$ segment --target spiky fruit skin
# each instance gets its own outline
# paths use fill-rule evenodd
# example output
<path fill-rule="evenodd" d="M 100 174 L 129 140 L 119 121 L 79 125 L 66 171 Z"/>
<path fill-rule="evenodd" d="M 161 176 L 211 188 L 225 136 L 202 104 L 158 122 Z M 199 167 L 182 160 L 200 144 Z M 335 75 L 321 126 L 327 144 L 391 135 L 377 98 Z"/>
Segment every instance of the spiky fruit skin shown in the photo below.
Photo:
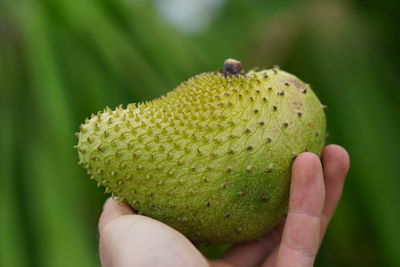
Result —
<path fill-rule="evenodd" d="M 186 235 L 190 240 L 199 242 L 234 243 L 255 239 L 276 225 L 287 213 L 291 167 L 294 157 L 304 151 L 320 154 L 324 145 L 326 121 L 323 107 L 311 88 L 293 75 L 277 69 L 250 72 L 245 75 L 225 76 L 219 73 L 204 73 L 191 78 L 166 95 L 152 101 L 137 105 L 131 104 L 126 108 L 107 109 L 94 115 L 81 126 L 78 147 L 80 161 L 92 178 L 114 195 L 123 199 L 140 213 L 164 222 Z"/>

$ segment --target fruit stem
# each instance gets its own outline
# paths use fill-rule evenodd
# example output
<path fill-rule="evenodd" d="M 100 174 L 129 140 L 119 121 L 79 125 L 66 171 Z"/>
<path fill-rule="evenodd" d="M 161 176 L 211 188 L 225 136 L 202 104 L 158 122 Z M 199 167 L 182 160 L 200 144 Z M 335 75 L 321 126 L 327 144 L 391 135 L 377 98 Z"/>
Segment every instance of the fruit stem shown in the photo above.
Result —
<path fill-rule="evenodd" d="M 245 74 L 244 73 L 243 66 L 241 62 L 237 60 L 233 59 L 227 59 L 224 61 L 224 65 L 223 67 L 220 71 L 224 76 L 241 75 Z"/>

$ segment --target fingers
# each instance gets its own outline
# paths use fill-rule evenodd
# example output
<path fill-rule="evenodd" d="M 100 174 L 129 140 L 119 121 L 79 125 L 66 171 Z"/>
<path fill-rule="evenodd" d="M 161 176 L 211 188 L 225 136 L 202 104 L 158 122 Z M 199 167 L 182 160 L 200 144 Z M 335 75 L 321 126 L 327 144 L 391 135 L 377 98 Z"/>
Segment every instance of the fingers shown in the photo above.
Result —
<path fill-rule="evenodd" d="M 246 267 L 255 266 L 259 266 L 266 257 L 276 246 L 280 241 L 281 235 L 283 230 L 284 222 L 283 222 L 278 225 L 272 230 L 265 235 L 258 241 L 253 241 L 247 242 L 240 244 L 235 245 L 226 252 L 222 259 L 225 261 L 230 263 L 235 266 L 241 266 Z"/>
<path fill-rule="evenodd" d="M 339 201 L 341 196 L 346 175 L 349 169 L 349 156 L 346 150 L 341 147 L 337 145 L 329 145 L 324 149 L 322 157 L 324 179 L 326 194 L 325 205 L 323 211 L 322 221 L 321 226 L 321 240 L 325 232 L 329 222 L 334 212 Z"/>
<path fill-rule="evenodd" d="M 105 203 L 103 207 L 103 211 L 100 217 L 99 222 L 99 230 L 101 231 L 107 223 L 116 218 L 125 215 L 134 214 L 133 210 L 130 207 L 130 206 L 125 203 L 121 203 L 112 198 L 108 198 Z"/>
<path fill-rule="evenodd" d="M 278 254 L 279 248 L 280 247 L 275 247 L 269 255 L 265 260 L 262 265 L 262 267 L 271 267 L 276 266 L 276 259 Z"/>
<path fill-rule="evenodd" d="M 145 216 L 139 215 L 135 215 L 132 209 L 126 204 L 118 202 L 112 199 L 108 199 L 104 205 L 104 209 L 99 222 L 100 233 L 99 237 L 99 254 L 102 267 L 143 266 L 209 266 L 207 261 L 195 247 L 180 233 L 163 223 Z"/>
<path fill-rule="evenodd" d="M 314 154 L 305 152 L 299 155 L 294 162 L 292 169 L 292 176 L 290 192 L 289 209 L 283 234 L 276 261 L 276 266 L 312 266 L 319 246 L 320 238 L 321 217 L 324 205 L 325 193 L 324 183 L 321 163 L 318 157 Z"/>
<path fill-rule="evenodd" d="M 329 145 L 323 150 L 322 161 L 324 167 L 322 171 L 321 163 L 317 156 L 310 153 L 304 153 L 298 156 L 293 166 L 289 210 L 286 224 L 281 243 L 279 247 L 273 246 L 279 241 L 279 236 L 274 236 L 280 231 L 275 231 L 266 235 L 263 239 L 258 242 L 249 242 L 235 246 L 228 251 L 224 257 L 225 261 L 220 263 L 226 263 L 222 266 L 229 266 L 228 263 L 235 266 L 251 266 L 258 265 L 268 254 L 268 258 L 264 261 L 263 266 L 312 266 L 323 235 L 340 199 L 342 192 L 345 178 L 349 168 L 349 156 L 345 149 L 336 145 Z"/>

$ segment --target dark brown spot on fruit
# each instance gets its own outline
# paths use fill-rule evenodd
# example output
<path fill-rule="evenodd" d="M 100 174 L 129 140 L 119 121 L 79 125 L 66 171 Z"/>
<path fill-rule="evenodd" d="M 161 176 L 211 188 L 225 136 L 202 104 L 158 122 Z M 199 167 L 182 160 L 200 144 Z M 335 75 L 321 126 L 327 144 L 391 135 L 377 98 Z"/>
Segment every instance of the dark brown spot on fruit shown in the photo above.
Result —
<path fill-rule="evenodd" d="M 272 168 L 267 168 L 267 169 L 263 171 L 266 173 L 271 173 L 272 172 Z"/>

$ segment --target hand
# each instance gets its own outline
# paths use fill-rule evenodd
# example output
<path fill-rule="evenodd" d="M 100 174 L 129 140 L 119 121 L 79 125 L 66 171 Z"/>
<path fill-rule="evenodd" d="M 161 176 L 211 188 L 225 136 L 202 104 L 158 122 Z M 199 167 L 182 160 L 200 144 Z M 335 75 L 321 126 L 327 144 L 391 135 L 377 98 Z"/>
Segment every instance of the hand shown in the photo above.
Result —
<path fill-rule="evenodd" d="M 322 166 L 320 159 L 312 153 L 301 153 L 293 163 L 289 207 L 287 219 L 269 232 L 259 241 L 252 241 L 236 245 L 229 249 L 220 260 L 206 260 L 193 244 L 180 233 L 168 226 L 151 218 L 135 214 L 133 210 L 126 204 L 117 202 L 111 199 L 107 200 L 99 222 L 100 240 L 100 257 L 103 267 L 116 267 L 149 266 L 153 267 L 162 266 L 208 266 L 227 267 L 238 266 L 242 267 L 253 266 L 288 266 L 305 267 L 312 266 L 328 224 L 335 210 L 341 195 L 345 177 L 349 168 L 349 156 L 344 149 L 336 145 L 329 145 L 324 149 L 322 157 Z"/>

